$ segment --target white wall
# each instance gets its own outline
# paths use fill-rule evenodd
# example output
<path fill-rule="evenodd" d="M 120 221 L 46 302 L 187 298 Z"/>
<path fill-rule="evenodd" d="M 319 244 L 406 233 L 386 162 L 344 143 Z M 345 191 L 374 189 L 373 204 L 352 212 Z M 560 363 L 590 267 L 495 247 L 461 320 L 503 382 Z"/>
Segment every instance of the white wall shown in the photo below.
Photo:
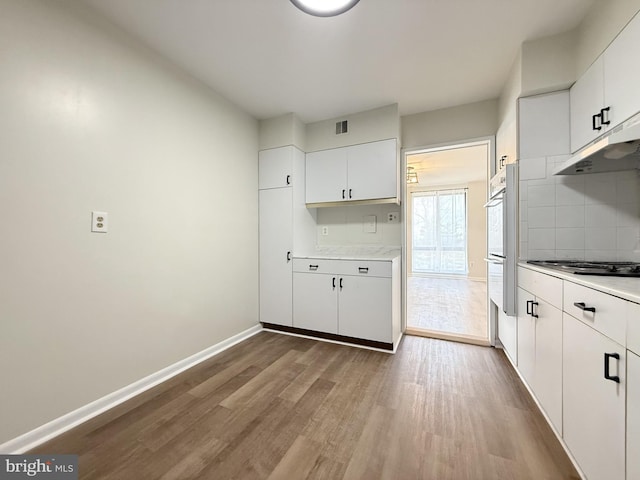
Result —
<path fill-rule="evenodd" d="M 259 121 L 259 149 L 262 150 L 281 147 L 289 145 L 293 145 L 303 151 L 306 151 L 306 126 L 293 112 L 276 117 Z"/>
<path fill-rule="evenodd" d="M 438 144 L 455 142 L 495 135 L 497 130 L 498 110 L 497 100 L 489 100 L 481 102 L 421 113 L 401 117 L 402 147 L 407 148 L 425 147 Z"/>
<path fill-rule="evenodd" d="M 523 43 L 522 48 L 521 95 L 525 96 L 566 89 L 575 82 L 576 60 L 577 29 L 574 30 L 557 35 Z"/>
<path fill-rule="evenodd" d="M 0 215 L 2 219 L 0 283 L 0 371 L 2 376 L 0 443 L 10 439 L 257 324 L 257 168 L 258 128 L 256 120 L 208 89 L 183 74 L 75 3 L 28 0 L 0 0 L 0 106 Z M 109 233 L 90 233 L 90 210 L 109 212 Z"/>
<path fill-rule="evenodd" d="M 397 103 L 384 107 L 308 124 L 306 126 L 306 151 L 309 152 L 358 144 L 393 138 L 400 139 L 400 120 Z M 335 123 L 347 119 L 349 128 L 347 134 L 335 135 Z"/>

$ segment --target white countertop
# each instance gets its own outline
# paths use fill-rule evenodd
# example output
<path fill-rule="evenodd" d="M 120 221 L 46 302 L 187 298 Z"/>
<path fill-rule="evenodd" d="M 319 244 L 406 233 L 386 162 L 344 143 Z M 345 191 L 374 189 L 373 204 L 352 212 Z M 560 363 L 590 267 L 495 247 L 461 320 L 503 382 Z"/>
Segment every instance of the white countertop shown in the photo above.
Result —
<path fill-rule="evenodd" d="M 606 293 L 640 304 L 640 277 L 617 277 L 586 275 L 576 275 L 549 268 L 542 267 L 524 262 L 518 262 L 519 266 L 556 277 Z"/>
<path fill-rule="evenodd" d="M 383 260 L 388 261 L 400 257 L 401 253 L 400 247 L 376 246 L 319 246 L 312 252 L 308 252 L 303 255 L 294 254 L 294 258 L 314 258 L 340 260 L 356 260 L 379 261 Z"/>

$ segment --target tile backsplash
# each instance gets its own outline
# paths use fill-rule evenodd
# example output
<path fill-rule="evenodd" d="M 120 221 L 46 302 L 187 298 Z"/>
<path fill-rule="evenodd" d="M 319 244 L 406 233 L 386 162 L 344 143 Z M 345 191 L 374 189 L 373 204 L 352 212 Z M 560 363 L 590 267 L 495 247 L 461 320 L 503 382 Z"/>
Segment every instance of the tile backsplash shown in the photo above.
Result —
<path fill-rule="evenodd" d="M 559 259 L 640 262 L 640 171 L 636 170 L 583 175 L 557 176 L 551 175 L 557 164 L 567 159 L 567 155 L 552 157 L 528 159 L 519 162 L 520 240 L 520 258 L 526 260 L 544 260 Z"/>

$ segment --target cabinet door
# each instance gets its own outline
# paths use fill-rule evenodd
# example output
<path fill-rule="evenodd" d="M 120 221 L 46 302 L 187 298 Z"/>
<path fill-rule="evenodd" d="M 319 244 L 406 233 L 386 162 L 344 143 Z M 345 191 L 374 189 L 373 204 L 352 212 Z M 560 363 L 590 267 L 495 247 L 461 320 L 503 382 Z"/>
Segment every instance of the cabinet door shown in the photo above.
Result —
<path fill-rule="evenodd" d="M 340 277 L 338 319 L 338 333 L 341 335 L 389 343 L 393 343 L 392 332 L 392 285 L 391 278 L 344 276 Z"/>
<path fill-rule="evenodd" d="M 563 318 L 563 439 L 589 480 L 625 480 L 625 374 L 626 370 L 625 349 L 618 344 L 571 316 L 564 313 Z M 603 367 L 605 353 L 619 355 L 619 360 L 610 359 L 610 374 L 620 376 L 620 384 L 604 378 Z"/>
<path fill-rule="evenodd" d="M 360 200 L 394 198 L 398 196 L 398 168 L 396 139 L 381 141 L 352 146 L 347 149 L 348 161 L 348 171 L 347 175 L 349 200 Z"/>
<path fill-rule="evenodd" d="M 640 110 L 640 69 L 640 64 L 637 60 L 637 53 L 640 42 L 640 15 L 637 16 L 631 21 L 606 50 L 603 56 L 604 60 L 604 106 L 610 106 L 609 117 L 611 123 L 610 128 L 626 120 Z"/>
<path fill-rule="evenodd" d="M 504 348 L 504 349 L 511 359 L 516 366 L 518 362 L 517 341 L 517 317 L 512 316 L 508 316 L 505 312 L 498 308 L 498 337 Z"/>
<path fill-rule="evenodd" d="M 535 355 L 536 339 L 536 320 L 527 310 L 531 313 L 532 304 L 535 300 L 534 296 L 522 288 L 518 288 L 517 293 L 517 340 L 518 362 L 518 369 L 529 385 L 533 390 L 534 384 Z"/>
<path fill-rule="evenodd" d="M 307 153 L 306 158 L 306 203 L 314 203 L 333 202 L 346 200 L 347 192 L 347 148 L 338 148 L 336 149 Z"/>
<path fill-rule="evenodd" d="M 321 332 L 338 334 L 338 315 L 337 276 L 333 275 L 294 272 L 293 277 L 293 327 Z"/>
<path fill-rule="evenodd" d="M 640 357 L 632 353 L 628 352 L 627 362 L 627 377 L 628 381 L 627 386 L 627 479 L 640 479 Z"/>
<path fill-rule="evenodd" d="M 562 434 L 562 311 L 537 297 L 537 304 L 534 308 L 534 312 L 538 315 L 536 319 L 535 340 L 535 369 L 533 383 L 533 389 L 538 400 L 558 432 Z M 519 349 L 519 362 L 521 353 Z"/>
<path fill-rule="evenodd" d="M 604 128 L 601 130 L 593 130 L 593 115 L 598 114 L 604 106 L 604 85 L 603 60 L 600 56 L 573 86 L 570 91 L 571 131 L 571 151 L 575 152 L 593 140 L 604 132 Z"/>
<path fill-rule="evenodd" d="M 293 152 L 294 147 L 289 146 L 266 150 L 259 151 L 259 189 L 265 189 L 285 187 L 291 184 L 292 180 Z"/>
<path fill-rule="evenodd" d="M 259 196 L 259 305 L 261 322 L 292 326 L 292 264 L 291 260 L 292 226 L 292 189 L 288 188 L 260 190 Z"/>

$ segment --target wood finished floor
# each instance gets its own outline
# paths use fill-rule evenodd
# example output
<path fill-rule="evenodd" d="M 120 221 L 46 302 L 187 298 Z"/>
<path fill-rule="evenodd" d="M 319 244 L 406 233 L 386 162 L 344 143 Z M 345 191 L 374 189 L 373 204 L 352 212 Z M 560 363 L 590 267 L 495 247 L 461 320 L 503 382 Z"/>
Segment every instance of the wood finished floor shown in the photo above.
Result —
<path fill-rule="evenodd" d="M 487 286 L 486 282 L 464 278 L 450 278 L 412 275 L 407 278 L 407 326 L 417 328 L 449 333 L 467 335 L 487 339 Z"/>
<path fill-rule="evenodd" d="M 35 453 L 79 453 L 80 479 L 171 479 L 400 479 L 462 480 L 467 479 L 579 479 L 568 458 L 500 350 L 416 337 L 405 337 L 396 355 L 263 332 L 30 452 Z"/>

